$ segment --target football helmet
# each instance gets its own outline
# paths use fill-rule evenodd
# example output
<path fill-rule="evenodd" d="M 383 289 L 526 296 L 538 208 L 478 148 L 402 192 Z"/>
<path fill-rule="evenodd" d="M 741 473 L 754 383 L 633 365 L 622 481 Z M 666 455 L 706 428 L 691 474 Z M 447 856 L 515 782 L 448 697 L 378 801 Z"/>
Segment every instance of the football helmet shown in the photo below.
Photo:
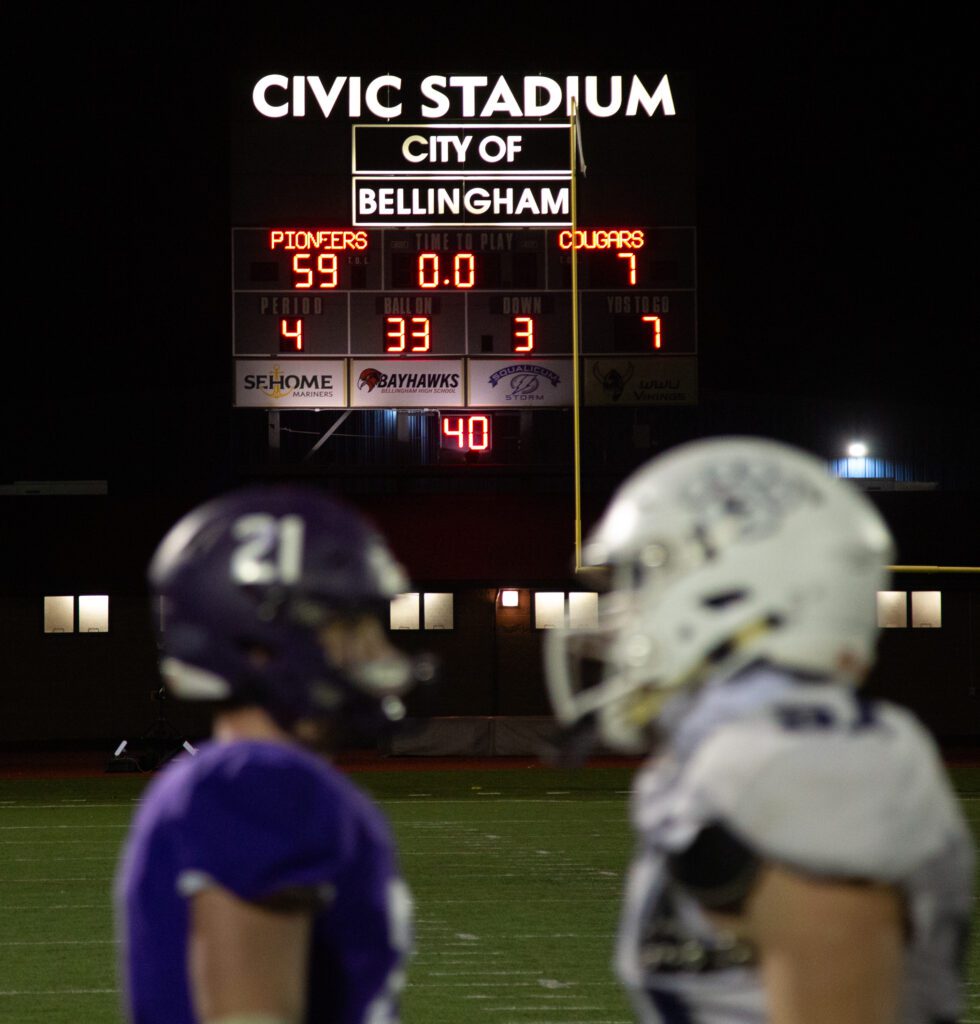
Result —
<path fill-rule="evenodd" d="M 635 754 L 649 749 L 654 739 L 653 724 L 668 696 L 713 678 L 730 676 L 752 662 L 763 660 L 799 672 L 857 684 L 873 662 L 877 634 L 876 591 L 885 587 L 894 550 L 889 529 L 870 501 L 850 483 L 832 477 L 823 461 L 794 448 L 765 439 L 734 437 L 689 442 L 651 460 L 622 484 L 583 548 L 585 565 L 606 567 L 611 589 L 600 599 L 599 626 L 593 630 L 555 630 L 546 638 L 546 677 L 557 722 L 571 733 L 591 728 L 608 747 Z"/>
<path fill-rule="evenodd" d="M 260 486 L 226 494 L 188 513 L 163 537 L 147 571 L 152 592 L 163 600 L 162 628 L 158 629 L 162 676 L 176 698 L 257 704 L 265 708 L 287 729 L 301 718 L 329 715 L 344 710 L 380 709 L 388 720 L 404 715 L 401 697 L 415 681 L 431 673 L 425 659 L 411 659 L 389 647 L 376 658 L 343 667 L 330 663 L 320 633 L 334 620 L 368 614 L 386 622 L 390 598 L 408 589 L 407 577 L 382 540 L 353 510 L 318 492 L 294 486 Z"/>

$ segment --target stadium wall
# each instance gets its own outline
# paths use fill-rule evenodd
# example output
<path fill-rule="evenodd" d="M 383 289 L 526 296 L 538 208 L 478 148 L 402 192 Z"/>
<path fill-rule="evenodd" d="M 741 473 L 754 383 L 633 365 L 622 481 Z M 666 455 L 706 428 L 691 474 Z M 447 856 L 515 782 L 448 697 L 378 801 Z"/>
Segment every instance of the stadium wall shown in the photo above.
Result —
<path fill-rule="evenodd" d="M 155 646 L 143 578 L 146 563 L 161 533 L 200 496 L 185 495 L 154 500 L 101 497 L 1 498 L 4 529 L 0 538 L 0 638 L 5 656 L 0 685 L 0 744 L 108 743 L 152 727 L 162 708 L 151 697 L 158 689 Z M 549 714 L 541 661 L 542 631 L 534 629 L 530 596 L 535 590 L 566 591 L 581 589 L 569 570 L 568 499 L 556 495 L 442 496 L 400 497 L 383 517 L 397 551 L 412 562 L 417 590 L 453 593 L 453 629 L 397 631 L 395 641 L 408 648 L 433 650 L 443 664 L 439 683 L 412 696 L 409 713 L 418 720 L 455 716 L 541 717 Z M 942 628 L 884 630 L 880 663 L 869 682 L 869 692 L 910 706 L 943 742 L 980 742 L 980 575 L 905 574 L 892 584 L 901 591 L 937 590 L 942 593 Z M 109 632 L 102 634 L 46 635 L 43 626 L 43 599 L 49 595 L 108 594 Z M 165 713 L 183 734 L 202 736 L 208 721 L 200 711 L 168 702 Z M 928 519 L 929 495 L 915 495 L 914 512 L 920 537 L 943 526 Z M 503 587 L 519 588 L 524 599 L 519 609 L 502 609 L 498 591 Z M 455 524 L 439 548 L 439 516 Z"/>

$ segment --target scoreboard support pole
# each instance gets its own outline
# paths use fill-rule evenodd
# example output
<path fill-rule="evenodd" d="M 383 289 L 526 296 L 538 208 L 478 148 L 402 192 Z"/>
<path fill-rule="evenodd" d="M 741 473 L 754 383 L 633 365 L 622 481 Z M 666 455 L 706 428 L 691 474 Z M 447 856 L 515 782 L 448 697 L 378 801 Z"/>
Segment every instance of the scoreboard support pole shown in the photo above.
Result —
<path fill-rule="evenodd" d="M 348 409 L 341 414 L 333 424 L 318 440 L 304 457 L 304 461 L 309 460 L 320 448 L 342 425 L 350 415 L 352 410 Z"/>
<path fill-rule="evenodd" d="M 578 150 L 577 137 L 577 103 L 573 98 L 570 121 L 570 169 L 571 173 L 570 190 L 572 243 L 571 250 L 572 334 L 573 366 L 573 408 L 574 492 L 575 509 L 574 513 L 575 573 L 582 571 L 582 546 L 580 408 L 579 309 L 576 232 L 577 228 L 577 201 L 576 174 Z"/>
<path fill-rule="evenodd" d="M 280 452 L 280 444 L 281 440 L 280 429 L 280 413 L 277 411 L 269 411 L 267 415 L 267 427 L 268 447 L 271 454 L 274 459 L 278 459 Z"/>

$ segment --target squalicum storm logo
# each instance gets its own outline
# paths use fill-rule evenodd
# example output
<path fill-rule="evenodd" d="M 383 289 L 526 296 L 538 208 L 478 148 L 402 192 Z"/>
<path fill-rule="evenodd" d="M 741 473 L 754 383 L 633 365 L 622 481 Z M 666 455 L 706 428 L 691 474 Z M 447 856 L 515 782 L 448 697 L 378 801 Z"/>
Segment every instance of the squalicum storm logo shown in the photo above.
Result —
<path fill-rule="evenodd" d="M 561 382 L 560 376 L 552 370 L 543 366 L 531 364 L 512 364 L 497 371 L 488 378 L 490 385 L 494 388 L 506 379 L 510 389 L 509 399 L 521 399 L 541 397 L 538 393 L 543 390 L 546 382 L 556 388 Z"/>

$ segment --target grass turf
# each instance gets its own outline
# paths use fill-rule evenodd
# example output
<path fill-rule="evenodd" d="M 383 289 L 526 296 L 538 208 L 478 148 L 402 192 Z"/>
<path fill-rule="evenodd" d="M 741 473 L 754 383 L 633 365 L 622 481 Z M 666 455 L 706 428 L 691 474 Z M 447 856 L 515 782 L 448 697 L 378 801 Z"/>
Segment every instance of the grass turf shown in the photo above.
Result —
<path fill-rule="evenodd" d="M 351 774 L 382 804 L 397 835 L 403 867 L 416 899 L 416 946 L 403 1005 L 405 1024 L 469 1024 L 631 1024 L 633 1018 L 611 975 L 610 960 L 623 872 L 633 846 L 625 811 L 631 769 L 596 767 L 572 773 L 529 766 L 526 770 L 371 771 Z M 110 892 L 119 846 L 147 776 L 0 781 L 0 1021 L 4 1024 L 118 1024 L 120 1019 Z M 954 782 L 980 843 L 980 768 L 953 768 Z M 969 971 L 971 1004 L 962 1021 L 980 1022 L 980 912 L 976 913 Z"/>

